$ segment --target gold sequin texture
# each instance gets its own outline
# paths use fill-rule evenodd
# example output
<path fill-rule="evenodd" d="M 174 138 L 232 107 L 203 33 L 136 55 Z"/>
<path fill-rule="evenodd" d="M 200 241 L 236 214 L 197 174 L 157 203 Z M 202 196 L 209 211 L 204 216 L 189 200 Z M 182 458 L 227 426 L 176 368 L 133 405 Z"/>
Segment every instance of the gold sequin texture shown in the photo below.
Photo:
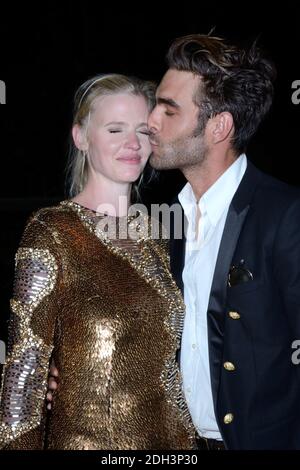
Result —
<path fill-rule="evenodd" d="M 0 414 L 0 447 L 6 449 L 123 449 L 193 449 L 195 432 L 183 395 L 181 378 L 176 359 L 184 321 L 184 306 L 181 294 L 170 274 L 166 241 L 151 239 L 151 220 L 143 213 L 122 218 L 107 217 L 87 209 L 72 201 L 62 201 L 58 206 L 41 210 L 33 215 L 26 228 L 16 258 L 16 271 L 12 307 L 12 323 L 9 355 L 3 373 Z M 59 387 L 54 394 L 52 409 L 47 419 L 45 398 L 49 363 L 53 356 L 59 371 Z M 111 237 L 112 222 L 116 223 L 116 237 Z M 126 236 L 128 230 L 132 236 Z"/>

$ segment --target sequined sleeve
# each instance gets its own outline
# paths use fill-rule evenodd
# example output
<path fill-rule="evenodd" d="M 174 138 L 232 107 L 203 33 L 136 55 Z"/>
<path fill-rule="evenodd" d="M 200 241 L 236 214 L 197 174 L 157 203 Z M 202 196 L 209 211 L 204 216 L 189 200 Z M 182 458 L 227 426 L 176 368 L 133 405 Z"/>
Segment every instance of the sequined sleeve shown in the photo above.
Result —
<path fill-rule="evenodd" d="M 50 357 L 52 353 L 57 301 L 56 296 L 59 266 L 57 252 L 49 229 L 37 220 L 33 220 L 26 228 L 20 247 L 17 252 L 15 260 L 15 273 L 13 297 L 11 301 L 11 315 L 9 332 L 8 356 L 3 370 L 0 413 L 0 448 L 11 449 L 42 449 L 45 415 L 45 398 Z"/>

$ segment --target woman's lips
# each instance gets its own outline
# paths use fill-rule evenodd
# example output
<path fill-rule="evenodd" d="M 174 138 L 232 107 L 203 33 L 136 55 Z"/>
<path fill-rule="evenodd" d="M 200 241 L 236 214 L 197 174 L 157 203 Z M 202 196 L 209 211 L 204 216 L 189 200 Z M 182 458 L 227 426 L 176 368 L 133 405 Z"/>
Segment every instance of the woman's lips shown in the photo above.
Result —
<path fill-rule="evenodd" d="M 120 157 L 122 158 L 118 158 L 118 160 L 127 164 L 132 164 L 132 165 L 136 164 L 140 164 L 141 160 L 141 157 Z"/>

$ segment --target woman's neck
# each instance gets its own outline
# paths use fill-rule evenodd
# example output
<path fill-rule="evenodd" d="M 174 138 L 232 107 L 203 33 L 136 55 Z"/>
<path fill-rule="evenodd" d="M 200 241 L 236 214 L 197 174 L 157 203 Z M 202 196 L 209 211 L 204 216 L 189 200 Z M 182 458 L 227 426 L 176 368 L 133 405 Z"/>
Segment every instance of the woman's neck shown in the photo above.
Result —
<path fill-rule="evenodd" d="M 99 184 L 94 184 L 88 181 L 82 192 L 72 198 L 73 201 L 89 209 L 102 213 L 106 213 L 113 216 L 119 216 L 121 217 L 127 215 L 130 202 L 131 184 L 115 182 L 104 180 Z"/>

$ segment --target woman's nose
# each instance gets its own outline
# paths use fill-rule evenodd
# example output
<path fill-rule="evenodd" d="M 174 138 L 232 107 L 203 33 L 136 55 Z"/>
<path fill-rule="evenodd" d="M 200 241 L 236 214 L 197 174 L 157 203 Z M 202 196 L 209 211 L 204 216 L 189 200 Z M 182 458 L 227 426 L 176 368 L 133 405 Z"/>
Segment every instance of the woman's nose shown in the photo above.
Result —
<path fill-rule="evenodd" d="M 140 141 L 136 133 L 131 133 L 128 135 L 127 142 L 127 146 L 136 150 L 138 150 L 141 146 Z"/>

